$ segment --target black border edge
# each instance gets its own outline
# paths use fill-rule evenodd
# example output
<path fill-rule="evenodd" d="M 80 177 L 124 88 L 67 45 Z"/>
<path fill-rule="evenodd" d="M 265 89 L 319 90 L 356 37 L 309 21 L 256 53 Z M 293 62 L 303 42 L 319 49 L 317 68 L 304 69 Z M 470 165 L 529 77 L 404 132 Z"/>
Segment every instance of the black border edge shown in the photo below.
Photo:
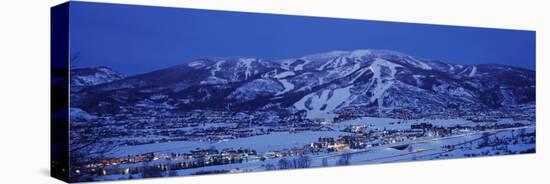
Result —
<path fill-rule="evenodd" d="M 50 72 L 50 83 L 51 87 L 50 102 L 50 150 L 51 154 L 50 159 L 50 176 L 65 182 L 70 182 L 69 177 L 69 105 L 69 46 L 69 16 L 70 2 L 67 2 L 50 8 L 50 14 Z"/>

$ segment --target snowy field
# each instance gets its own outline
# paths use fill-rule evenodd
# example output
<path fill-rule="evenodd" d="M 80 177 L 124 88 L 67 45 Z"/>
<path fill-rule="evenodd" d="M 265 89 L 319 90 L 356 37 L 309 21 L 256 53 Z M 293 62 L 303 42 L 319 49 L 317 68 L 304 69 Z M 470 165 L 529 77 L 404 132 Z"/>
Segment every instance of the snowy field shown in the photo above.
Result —
<path fill-rule="evenodd" d="M 256 136 L 244 138 L 232 139 L 225 141 L 210 143 L 212 142 L 188 141 L 181 141 L 161 143 L 130 146 L 122 146 L 110 153 L 111 156 L 118 157 L 122 157 L 126 156 L 152 152 L 177 153 L 186 153 L 197 148 L 205 149 L 212 147 L 221 150 L 228 148 L 234 148 L 253 149 L 260 153 L 271 151 L 275 151 L 293 148 L 300 148 L 307 144 L 317 141 L 319 137 L 337 137 L 340 135 L 350 134 L 349 133 L 334 131 L 310 131 L 306 132 L 291 133 L 285 132 L 276 132 L 265 135 Z"/>
<path fill-rule="evenodd" d="M 340 152 L 309 154 L 310 162 L 310 167 L 335 166 L 342 165 L 338 163 L 344 154 L 350 155 L 349 165 L 383 163 L 418 160 L 428 160 L 454 158 L 463 158 L 467 155 L 487 156 L 492 155 L 507 155 L 494 147 L 478 147 L 482 139 L 484 131 L 472 133 L 458 135 L 442 138 L 435 138 L 418 141 L 411 143 L 398 143 L 369 148 L 360 150 L 351 150 Z M 269 159 L 264 161 L 255 161 L 231 164 L 208 166 L 199 168 L 185 169 L 176 171 L 178 176 L 187 175 L 192 175 L 205 172 L 215 172 L 219 171 L 228 172 L 242 172 L 265 171 L 268 164 L 276 168 L 280 159 Z M 532 133 L 536 131 L 534 126 L 514 128 L 499 130 L 489 130 L 484 132 L 489 134 L 489 140 L 512 138 L 522 129 L 527 133 Z M 503 145 L 507 149 L 515 152 L 514 154 L 536 148 L 534 144 L 525 143 L 520 141 L 516 144 L 511 144 Z M 96 177 L 97 180 L 127 179 L 130 175 L 108 175 Z M 401 144 L 413 145 L 411 149 L 400 150 L 391 148 Z M 278 135 L 274 134 L 273 136 L 283 136 L 290 140 L 294 137 L 287 135 Z M 457 146 L 451 150 L 444 147 L 450 145 Z M 296 155 L 291 157 L 285 157 L 285 159 L 291 160 L 298 157 Z M 297 136 L 312 134 L 312 132 L 307 132 Z M 264 138 L 275 138 L 267 136 Z M 132 177 L 139 177 L 139 174 Z M 337 135 L 333 131 L 332 134 Z"/>
<path fill-rule="evenodd" d="M 361 125 L 368 126 L 372 129 L 376 128 L 381 129 L 386 128 L 391 129 L 404 130 L 409 129 L 411 124 L 422 123 L 430 123 L 436 126 L 450 127 L 456 125 L 474 125 L 479 123 L 477 123 L 463 119 L 429 120 L 403 120 L 388 118 L 365 117 L 358 119 L 345 121 L 331 125 L 334 131 L 311 131 L 294 133 L 282 132 L 276 132 L 265 135 L 234 139 L 218 142 L 184 141 L 166 142 L 162 143 L 138 145 L 126 146 L 121 146 L 107 155 L 117 157 L 122 157 L 130 155 L 134 155 L 152 152 L 165 153 L 184 153 L 197 148 L 203 149 L 213 147 L 219 150 L 230 148 L 254 149 L 259 153 L 263 153 L 269 151 L 275 151 L 294 148 L 300 148 L 307 144 L 317 141 L 319 137 L 337 137 L 341 135 L 346 135 L 351 133 L 339 132 L 344 128 L 351 125 Z M 496 123 L 514 123 L 519 122 L 509 119 L 501 119 Z M 529 122 L 523 121 L 518 121 L 522 123 L 529 124 Z"/>

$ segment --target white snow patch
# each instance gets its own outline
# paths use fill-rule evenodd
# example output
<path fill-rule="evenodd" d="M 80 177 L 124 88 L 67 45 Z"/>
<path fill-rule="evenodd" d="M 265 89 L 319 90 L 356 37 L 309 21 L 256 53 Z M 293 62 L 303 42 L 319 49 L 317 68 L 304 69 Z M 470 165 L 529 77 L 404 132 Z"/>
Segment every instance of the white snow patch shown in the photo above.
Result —
<path fill-rule="evenodd" d="M 369 68 L 364 68 L 360 70 L 356 76 L 354 76 L 354 78 L 348 83 L 352 84 L 353 83 L 359 78 L 367 71 L 371 69 Z"/>
<path fill-rule="evenodd" d="M 245 80 L 252 76 L 252 68 L 251 66 L 253 61 L 257 60 L 253 58 L 242 58 L 240 59 L 239 60 L 239 67 L 245 67 Z"/>
<path fill-rule="evenodd" d="M 277 151 L 296 147 L 300 148 L 307 144 L 317 141 L 318 138 L 324 136 L 333 136 L 346 135 L 347 133 L 336 131 L 311 131 L 309 132 L 292 133 L 284 132 L 277 132 L 265 135 L 255 136 L 244 138 L 233 139 L 226 141 L 210 143 L 212 142 L 190 141 L 180 141 L 152 144 L 125 146 L 121 146 L 120 148 L 108 153 L 108 155 L 115 156 L 123 156 L 141 154 L 150 152 L 179 153 L 186 153 L 197 148 L 205 149 L 211 147 L 215 147 L 216 149 L 237 148 L 253 149 L 261 153 L 269 151 Z"/>
<path fill-rule="evenodd" d="M 293 76 L 296 74 L 292 71 L 286 71 L 281 73 L 280 73 L 274 76 L 273 78 L 279 79 L 291 76 Z"/>
<path fill-rule="evenodd" d="M 377 84 L 373 92 L 373 97 L 371 98 L 371 102 L 373 102 L 377 100 L 379 108 L 377 109 L 381 110 L 383 105 L 383 99 L 381 98 L 386 91 L 393 85 L 397 67 L 401 67 L 403 66 L 388 61 L 383 59 L 378 58 L 373 61 L 373 62 L 369 68 L 370 68 L 373 73 L 373 77 Z M 381 71 L 383 66 L 389 69 L 390 69 L 390 77 L 383 77 Z"/>
<path fill-rule="evenodd" d="M 311 60 L 304 59 L 303 61 L 305 62 L 302 63 L 297 65 L 292 69 L 295 71 L 299 71 L 303 70 L 303 67 L 311 62 Z"/>
<path fill-rule="evenodd" d="M 305 56 L 301 59 L 310 60 L 325 59 L 329 58 L 333 58 L 349 54 L 349 52 L 347 51 L 342 51 L 336 50 L 334 51 L 327 52 L 314 54 L 306 56 Z"/>
<path fill-rule="evenodd" d="M 290 91 L 294 89 L 295 88 L 294 84 L 293 84 L 287 80 L 285 79 L 279 79 L 281 80 L 277 80 L 283 85 L 284 89 L 276 94 L 275 96 L 281 95 Z"/>
<path fill-rule="evenodd" d="M 211 75 L 214 76 L 215 76 L 216 72 L 221 71 L 222 67 L 221 69 L 221 66 L 224 62 L 225 64 L 225 60 L 223 60 L 216 62 L 216 64 L 214 65 L 214 69 L 210 70 Z"/>
<path fill-rule="evenodd" d="M 331 90 L 324 90 L 320 92 L 312 93 L 305 96 L 293 105 L 299 110 L 307 110 L 307 118 L 311 119 L 318 118 L 324 118 L 329 119 L 334 117 L 336 115 L 332 112 L 338 107 L 344 104 L 348 104 L 351 102 L 347 99 L 351 96 L 350 88 L 353 86 L 351 85 L 347 87 Z"/>
<path fill-rule="evenodd" d="M 290 66 L 293 62 L 295 60 L 291 59 L 288 59 L 280 61 L 281 63 L 280 69 L 281 68 L 285 70 L 290 70 Z"/>
<path fill-rule="evenodd" d="M 452 65 L 447 63 L 448 67 L 449 65 L 449 70 L 452 71 L 456 70 L 454 69 L 456 68 Z"/>
<path fill-rule="evenodd" d="M 208 76 L 206 80 L 201 81 L 200 84 L 227 84 L 228 82 L 227 80 L 223 79 L 213 76 Z"/>
<path fill-rule="evenodd" d="M 416 61 L 416 66 L 417 66 L 423 69 L 427 70 L 431 70 L 432 68 L 427 64 L 423 62 L 411 57 L 411 58 L 415 63 Z"/>
<path fill-rule="evenodd" d="M 187 64 L 189 65 L 187 66 L 196 68 L 200 67 L 203 67 L 204 65 L 204 63 L 200 61 L 194 61 Z"/>
<path fill-rule="evenodd" d="M 325 69 L 328 68 L 332 69 L 344 66 L 347 64 L 348 64 L 348 58 L 346 57 L 339 57 L 329 60 L 318 68 L 316 69 L 320 71 Z"/>
<path fill-rule="evenodd" d="M 473 77 L 476 73 L 477 69 L 474 65 L 472 69 L 471 70 L 471 71 L 468 76 L 471 77 Z"/>

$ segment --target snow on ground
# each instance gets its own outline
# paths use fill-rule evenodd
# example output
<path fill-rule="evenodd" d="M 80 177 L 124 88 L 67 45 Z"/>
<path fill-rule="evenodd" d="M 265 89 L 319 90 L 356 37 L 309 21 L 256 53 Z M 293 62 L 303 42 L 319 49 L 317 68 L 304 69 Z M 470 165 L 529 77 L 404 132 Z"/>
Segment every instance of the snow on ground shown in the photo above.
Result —
<path fill-rule="evenodd" d="M 332 59 L 320 66 L 317 70 L 323 70 L 327 68 L 330 69 L 332 69 L 344 66 L 348 64 L 348 59 L 345 57 L 337 57 L 333 59 Z"/>
<path fill-rule="evenodd" d="M 212 146 L 218 149 L 233 148 L 247 148 L 254 149 L 260 153 L 300 147 L 315 141 L 320 137 L 337 137 L 340 135 L 346 135 L 347 133 L 336 131 L 309 131 L 307 132 L 292 133 L 284 132 L 277 132 L 269 134 L 244 138 L 230 139 L 226 141 L 218 142 L 185 141 L 169 142 L 153 144 L 126 146 L 121 146 L 113 152 L 109 153 L 113 156 L 120 157 L 151 152 L 176 152 L 183 153 L 198 148 L 208 148 Z M 334 129 L 339 130 L 351 125 L 371 125 L 375 128 L 402 129 L 409 129 L 411 124 L 423 122 L 427 122 L 437 126 L 442 126 L 447 127 L 457 125 L 475 125 L 477 123 L 462 119 L 436 120 L 411 120 L 407 122 L 398 119 L 386 118 L 365 117 L 358 119 L 345 121 L 331 125 Z M 518 122 L 511 119 L 502 119 L 496 123 L 513 123 Z M 397 122 L 403 122 L 398 125 Z"/>
<path fill-rule="evenodd" d="M 331 90 L 324 90 L 320 92 L 312 93 L 305 96 L 293 105 L 299 110 L 307 110 L 307 117 L 311 119 L 316 118 L 323 118 L 330 119 L 336 116 L 333 112 L 337 107 L 350 102 L 348 99 L 351 95 L 350 88 L 351 90 L 352 85 L 344 88 L 340 88 Z"/>
<path fill-rule="evenodd" d="M 302 61 L 304 61 L 304 62 L 297 65 L 292 69 L 295 71 L 299 71 L 303 70 L 304 66 L 310 63 L 311 61 L 306 59 Z"/>
<path fill-rule="evenodd" d="M 257 59 L 251 58 L 240 58 L 238 63 L 239 67 L 244 67 L 245 69 L 245 80 L 252 76 L 255 72 L 253 74 L 252 67 L 252 62 L 256 60 Z"/>
<path fill-rule="evenodd" d="M 410 63 L 425 70 L 431 70 L 432 68 L 427 64 L 415 58 L 409 57 L 410 60 L 408 63 Z M 411 61 L 415 63 L 411 63 L 410 61 Z"/>
<path fill-rule="evenodd" d="M 478 156 L 507 154 L 491 147 L 486 147 L 478 148 L 479 142 L 483 136 L 483 132 L 472 132 L 472 133 L 456 135 L 447 137 L 432 137 L 404 143 L 402 142 L 374 147 L 361 150 L 350 150 L 339 152 L 333 152 L 327 153 L 323 152 L 307 155 L 310 159 L 310 167 L 333 166 L 337 166 L 339 161 L 345 154 L 350 155 L 349 165 L 384 163 L 419 160 L 427 160 L 451 158 L 462 158 L 468 155 L 476 155 Z M 273 148 L 273 150 L 297 146 L 301 146 L 315 140 L 320 136 L 337 136 L 342 133 L 332 131 L 330 132 L 305 132 L 293 134 L 287 133 L 274 133 L 269 135 L 238 139 L 233 142 L 225 142 L 209 144 L 201 143 L 206 147 L 213 145 L 219 149 L 229 145 L 234 148 L 237 145 L 258 147 L 260 152 L 269 150 Z M 243 172 L 262 171 L 266 170 L 266 165 L 272 165 L 274 169 L 278 169 L 279 158 L 262 161 L 255 160 L 232 164 L 209 166 L 196 168 L 177 170 L 177 175 L 181 176 L 197 174 L 198 173 L 222 171 L 227 172 Z M 517 131 L 524 128 L 526 133 L 531 133 L 535 132 L 535 126 L 522 127 L 499 130 L 488 130 L 489 137 L 503 139 L 507 137 L 512 137 Z M 507 149 L 511 150 L 517 153 L 535 148 L 535 144 L 528 144 L 520 142 L 517 144 L 510 144 L 506 145 Z M 186 143 L 186 146 L 191 146 L 187 142 L 175 142 L 178 143 L 174 145 L 166 144 L 158 144 L 159 147 L 167 148 L 180 151 L 187 148 L 179 147 L 182 143 Z M 98 176 L 95 180 L 105 180 L 126 179 L 130 175 L 118 175 Z M 367 120 L 376 120 L 381 124 L 393 122 L 396 119 L 384 118 L 368 118 Z M 455 119 L 457 120 L 441 121 L 441 125 L 452 125 L 458 122 L 466 122 L 463 120 Z M 412 145 L 412 149 L 397 150 L 393 146 L 407 144 Z M 139 167 L 140 165 L 122 164 L 118 168 L 133 167 Z M 150 165 L 165 163 L 167 160 L 157 160 L 150 163 Z M 454 149 L 446 149 L 446 145 L 462 146 Z M 299 156 L 290 156 L 284 158 L 290 161 Z M 513 120 L 504 120 L 499 122 L 506 123 L 513 122 Z M 358 121 L 345 121 L 349 124 L 358 123 Z M 150 152 L 151 147 L 144 149 Z M 133 175 L 134 178 L 139 178 L 139 175 Z M 278 144 L 285 141 L 284 145 Z"/>
<path fill-rule="evenodd" d="M 208 76 L 206 79 L 206 80 L 201 81 L 200 84 L 227 84 L 228 82 L 227 80 L 213 76 Z"/>
<path fill-rule="evenodd" d="M 477 146 L 476 140 L 479 140 L 483 133 L 469 134 L 444 138 L 438 138 L 427 140 L 413 144 L 413 150 L 399 150 L 391 148 L 394 144 L 371 148 L 364 150 L 338 152 L 314 154 L 307 155 L 311 160 L 311 167 L 318 167 L 323 166 L 323 159 L 327 159 L 327 166 L 336 166 L 338 162 L 344 154 L 350 154 L 350 165 L 381 163 L 417 160 L 429 160 L 441 158 L 440 155 L 446 155 L 446 158 L 459 158 L 464 157 L 464 154 L 473 153 L 479 154 L 483 151 L 492 150 L 489 148 L 474 149 L 465 151 L 461 149 L 451 150 L 446 150 L 441 146 L 449 145 L 464 144 L 462 143 L 473 141 L 471 145 L 474 148 Z M 212 166 L 193 169 L 179 170 L 178 174 L 183 175 L 187 175 L 195 173 L 199 171 L 208 171 L 225 170 L 230 171 L 238 168 L 242 171 L 260 171 L 266 169 L 261 165 L 273 164 L 276 168 L 279 159 L 271 159 L 264 162 L 250 162 L 217 166 Z M 510 147 L 516 151 L 524 151 L 531 148 L 535 148 L 533 144 L 524 144 Z M 510 136 L 512 130 L 506 130 L 502 131 L 495 131 L 494 135 L 501 137 Z M 534 128 L 525 128 L 530 132 L 534 131 Z M 295 157 L 286 157 L 287 161 Z"/>
<path fill-rule="evenodd" d="M 426 150 L 407 156 L 409 157 L 395 158 L 386 160 L 385 162 L 407 161 L 416 160 L 429 160 L 445 158 L 464 158 L 465 156 L 474 154 L 479 156 L 483 152 L 489 153 L 484 156 L 506 154 L 493 147 L 489 147 L 477 148 L 479 141 L 482 137 L 482 133 L 474 133 L 461 136 L 457 136 L 450 139 L 442 139 L 435 141 L 418 144 L 414 144 L 415 149 Z M 497 137 L 500 139 L 512 137 L 515 131 L 523 129 L 528 133 L 531 133 L 535 131 L 534 125 L 529 127 L 515 128 L 504 130 L 498 130 L 488 131 L 492 134 L 489 136 L 493 138 Z M 536 145 L 535 144 L 521 143 L 515 144 L 505 144 L 506 148 L 517 153 L 531 149 L 535 149 Z M 441 146 L 448 145 L 454 145 L 461 144 L 465 144 L 466 149 L 443 150 Z"/>
<path fill-rule="evenodd" d="M 285 78 L 290 76 L 294 76 L 296 74 L 292 71 L 287 71 L 280 73 L 274 76 L 273 78 L 280 79 Z"/>
<path fill-rule="evenodd" d="M 253 149 L 260 153 L 270 151 L 274 151 L 293 148 L 293 147 L 300 148 L 312 142 L 317 141 L 319 137 L 327 136 L 328 137 L 335 137 L 349 133 L 334 131 L 309 131 L 307 132 L 292 133 L 284 132 L 277 132 L 269 134 L 244 138 L 232 139 L 225 141 L 212 143 L 208 142 L 194 141 L 181 141 L 152 144 L 128 146 L 121 146 L 115 151 L 110 153 L 111 156 L 121 157 L 129 155 L 133 155 L 152 152 L 160 152 L 173 153 L 171 152 L 183 153 L 199 148 L 205 149 L 213 146 L 217 149 L 222 150 L 226 148 L 234 148 Z"/>
<path fill-rule="evenodd" d="M 284 89 L 284 90 L 279 92 L 274 96 L 276 96 L 286 93 L 294 89 L 295 86 L 292 83 L 285 79 L 279 79 L 281 80 L 277 80 L 283 85 Z"/>
<path fill-rule="evenodd" d="M 291 70 L 290 68 L 291 64 L 295 61 L 292 59 L 285 59 L 283 60 L 279 60 L 279 61 L 281 64 L 280 68 L 281 67 L 283 69 L 287 70 Z"/>
<path fill-rule="evenodd" d="M 336 78 L 340 78 L 346 76 L 347 76 L 361 69 L 361 63 L 357 61 L 354 64 L 350 66 L 339 66 L 337 67 L 341 69 L 335 70 L 329 70 L 327 75 L 325 76 L 339 76 Z"/>
<path fill-rule="evenodd" d="M 226 61 L 224 60 L 220 60 L 222 61 L 217 61 L 212 70 L 210 70 L 211 76 L 215 76 L 216 72 L 220 71 L 222 69 L 221 67 Z"/>
<path fill-rule="evenodd" d="M 195 61 L 188 63 L 188 66 L 191 67 L 197 68 L 205 66 L 204 62 L 200 61 Z"/>
<path fill-rule="evenodd" d="M 371 99 L 371 102 L 374 102 L 376 99 L 380 110 L 383 109 L 383 98 L 382 98 L 385 92 L 392 86 L 394 82 L 393 79 L 395 78 L 396 70 L 397 67 L 402 67 L 401 65 L 395 64 L 386 60 L 378 58 L 376 58 L 371 65 L 370 68 L 373 73 L 373 78 L 376 82 L 377 83 L 375 89 L 374 87 L 373 96 Z M 390 76 L 386 77 L 382 75 L 382 67 L 390 69 Z"/>
<path fill-rule="evenodd" d="M 350 162 L 352 165 L 361 164 L 365 164 L 382 163 L 404 161 L 421 160 L 429 160 L 442 158 L 441 155 L 445 155 L 445 158 L 463 158 L 467 154 L 479 154 L 484 151 L 495 152 L 491 147 L 477 149 L 477 143 L 484 133 L 478 132 L 461 135 L 459 135 L 443 138 L 436 138 L 424 139 L 419 141 L 406 143 L 398 143 L 376 147 L 368 148 L 364 150 L 350 151 L 346 153 L 352 154 Z M 346 152 L 339 152 L 331 154 L 325 154 L 317 156 L 312 156 L 312 167 L 321 166 L 322 158 L 327 158 L 329 165 L 336 165 L 337 160 Z M 495 130 L 489 131 L 493 137 L 498 136 L 499 138 L 510 137 L 512 134 L 513 130 L 525 129 L 527 133 L 534 132 L 536 128 L 532 127 L 503 130 Z M 535 148 L 535 144 L 519 144 L 515 145 L 508 145 L 508 149 L 519 152 Z M 446 145 L 460 145 L 460 144 L 472 142 L 471 144 L 466 144 L 469 149 L 461 149 L 447 150 L 442 147 Z M 403 144 L 411 144 L 413 148 L 412 150 L 405 149 L 403 150 L 398 150 L 391 147 L 393 146 Z"/>
<path fill-rule="evenodd" d="M 474 65 L 472 69 L 471 70 L 471 71 L 468 76 L 471 77 L 475 76 L 477 69 Z"/>
<path fill-rule="evenodd" d="M 355 75 L 352 80 L 350 80 L 349 84 L 352 84 L 353 83 L 362 76 L 363 76 L 363 74 L 367 71 L 371 69 L 367 67 L 365 68 L 360 69 L 358 73 L 356 74 Z"/>

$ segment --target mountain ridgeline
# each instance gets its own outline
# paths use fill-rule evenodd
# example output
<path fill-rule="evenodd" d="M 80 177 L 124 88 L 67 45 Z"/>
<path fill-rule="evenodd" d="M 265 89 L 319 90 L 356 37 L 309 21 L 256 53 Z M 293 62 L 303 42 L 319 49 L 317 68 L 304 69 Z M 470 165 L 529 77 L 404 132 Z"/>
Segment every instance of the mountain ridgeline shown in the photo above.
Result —
<path fill-rule="evenodd" d="M 71 94 L 71 105 L 93 113 L 116 113 L 128 107 L 172 112 L 205 110 L 239 112 L 271 112 L 297 114 L 310 119 L 319 118 L 332 118 L 343 112 L 354 112 L 369 116 L 419 116 L 439 114 L 452 114 L 471 111 L 488 111 L 529 107 L 534 109 L 535 99 L 535 71 L 521 68 L 496 64 L 461 65 L 432 60 L 420 59 L 394 51 L 378 50 L 356 50 L 354 51 L 335 51 L 310 55 L 294 59 L 274 60 L 275 61 L 252 58 L 213 58 L 201 59 L 168 68 L 134 76 L 124 77 L 115 72 L 107 72 L 113 75 L 73 75 L 76 69 L 71 72 L 71 85 L 78 85 L 83 89 Z M 113 71 L 104 67 L 96 72 Z"/>

